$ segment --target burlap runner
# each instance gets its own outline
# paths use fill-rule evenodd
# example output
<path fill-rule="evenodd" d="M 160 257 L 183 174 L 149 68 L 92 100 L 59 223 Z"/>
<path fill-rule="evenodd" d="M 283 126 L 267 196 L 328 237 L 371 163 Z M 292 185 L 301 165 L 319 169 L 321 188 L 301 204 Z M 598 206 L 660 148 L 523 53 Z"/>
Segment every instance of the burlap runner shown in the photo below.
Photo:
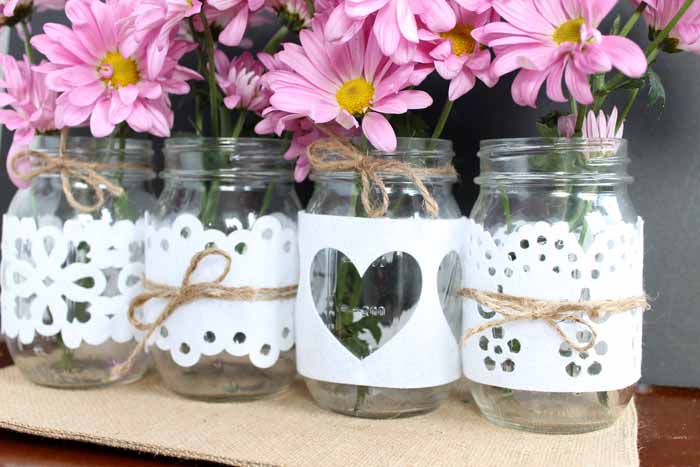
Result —
<path fill-rule="evenodd" d="M 637 415 L 632 405 L 616 425 L 604 431 L 574 436 L 551 436 L 525 433 L 496 427 L 480 417 L 473 406 L 453 399 L 432 414 L 408 419 L 375 421 L 355 419 L 325 412 L 315 406 L 299 382 L 283 395 L 257 402 L 208 404 L 186 400 L 173 395 L 161 386 L 154 375 L 136 384 L 89 391 L 61 391 L 38 387 L 26 382 L 14 366 L 0 370 L 0 427 L 53 438 L 77 440 L 186 459 L 206 460 L 242 467 L 264 466 L 315 467 L 364 466 L 527 467 L 531 466 L 572 467 L 635 467 L 639 465 L 637 450 Z"/>

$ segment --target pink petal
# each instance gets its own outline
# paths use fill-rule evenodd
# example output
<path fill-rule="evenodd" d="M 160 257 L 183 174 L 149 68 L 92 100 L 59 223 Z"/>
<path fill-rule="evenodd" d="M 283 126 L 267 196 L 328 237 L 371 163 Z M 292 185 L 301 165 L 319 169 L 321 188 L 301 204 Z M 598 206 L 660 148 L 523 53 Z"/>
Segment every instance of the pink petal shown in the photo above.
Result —
<path fill-rule="evenodd" d="M 518 73 L 512 84 L 511 89 L 513 100 L 519 105 L 526 105 L 535 108 L 538 94 L 541 87 L 548 74 L 548 70 L 542 71 L 521 69 Z"/>
<path fill-rule="evenodd" d="M 416 90 L 405 90 L 398 93 L 398 97 L 402 99 L 410 110 L 424 109 L 432 105 L 433 101 L 432 97 L 427 92 Z"/>
<path fill-rule="evenodd" d="M 110 135 L 116 126 L 109 122 L 109 110 L 110 102 L 108 98 L 104 98 L 95 105 L 90 118 L 90 127 L 92 135 L 96 137 L 104 137 Z"/>
<path fill-rule="evenodd" d="M 643 51 L 633 42 L 626 38 L 615 36 L 603 36 L 600 46 L 608 56 L 614 66 L 627 76 L 634 78 L 640 77 L 646 72 L 647 64 Z"/>
<path fill-rule="evenodd" d="M 363 132 L 373 146 L 380 150 L 390 152 L 395 151 L 397 143 L 396 136 L 393 129 L 390 124 L 383 115 L 375 112 L 369 112 L 364 117 L 362 123 L 362 128 Z"/>
<path fill-rule="evenodd" d="M 577 102 L 587 105 L 593 103 L 593 98 L 587 76 L 583 73 L 576 69 L 576 67 L 571 64 L 566 67 L 565 76 L 565 80 L 567 87 Z"/>
<path fill-rule="evenodd" d="M 396 9 L 389 6 L 380 10 L 377 14 L 373 28 L 374 33 L 380 48 L 385 55 L 390 56 L 395 53 L 401 39 L 401 35 L 396 14 Z"/>
<path fill-rule="evenodd" d="M 241 8 L 231 21 L 222 32 L 219 37 L 219 41 L 224 44 L 230 46 L 236 46 L 240 44 L 246 29 L 248 18 L 248 8 Z"/>
<path fill-rule="evenodd" d="M 454 78 L 451 80 L 448 91 L 448 99 L 451 101 L 455 101 L 464 95 L 472 89 L 476 82 L 474 74 L 465 69 Z"/>

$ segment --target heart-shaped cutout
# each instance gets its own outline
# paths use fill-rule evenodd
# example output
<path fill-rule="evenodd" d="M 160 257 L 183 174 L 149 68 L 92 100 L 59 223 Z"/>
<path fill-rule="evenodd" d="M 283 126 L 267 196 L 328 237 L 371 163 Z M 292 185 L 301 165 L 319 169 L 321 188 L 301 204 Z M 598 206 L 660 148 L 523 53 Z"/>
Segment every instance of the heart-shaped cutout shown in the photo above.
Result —
<path fill-rule="evenodd" d="M 458 252 L 452 251 L 443 258 L 439 267 L 437 279 L 437 288 L 441 307 L 446 320 L 457 342 L 460 340 L 462 331 L 461 327 L 462 323 L 462 306 L 463 300 L 458 293 L 462 286 L 462 262 Z"/>
<path fill-rule="evenodd" d="M 311 267 L 311 289 L 316 309 L 327 328 L 349 351 L 359 359 L 364 359 L 390 341 L 406 324 L 411 318 L 419 300 L 422 288 L 422 276 L 419 264 L 410 254 L 399 251 L 387 253 L 374 260 L 361 277 L 352 261 L 343 253 L 330 247 L 317 252 Z"/>

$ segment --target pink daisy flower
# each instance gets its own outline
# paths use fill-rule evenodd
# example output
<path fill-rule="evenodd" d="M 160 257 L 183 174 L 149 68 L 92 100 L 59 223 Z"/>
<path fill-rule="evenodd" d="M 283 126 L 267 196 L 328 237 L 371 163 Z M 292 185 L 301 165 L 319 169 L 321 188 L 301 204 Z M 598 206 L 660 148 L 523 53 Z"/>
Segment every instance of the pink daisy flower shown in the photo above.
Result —
<path fill-rule="evenodd" d="M 21 21 L 31 15 L 32 9 L 32 0 L 0 0 L 0 26 L 8 25 L 9 26 L 13 26 Z"/>
<path fill-rule="evenodd" d="M 306 179 L 311 169 L 310 163 L 306 155 L 306 148 L 315 141 L 328 136 L 309 118 L 273 110 L 269 107 L 264 113 L 264 118 L 256 125 L 255 130 L 257 134 L 269 134 L 274 133 L 281 137 L 284 132 L 292 132 L 292 137 L 290 146 L 283 156 L 288 160 L 296 160 L 294 176 L 297 182 L 301 182 Z M 359 129 L 355 128 L 347 130 L 334 123 L 329 123 L 324 127 L 327 131 L 344 138 L 351 138 L 359 135 Z"/>
<path fill-rule="evenodd" d="M 615 106 L 608 118 L 601 109 L 597 117 L 593 111 L 589 111 L 584 118 L 581 130 L 583 138 L 595 139 L 618 138 L 623 138 L 624 123 L 620 123 L 620 127 L 616 129 L 618 118 L 618 110 Z M 572 114 L 559 117 L 557 124 L 558 128 L 558 132 L 560 136 L 569 138 L 574 136 L 577 116 Z"/>
<path fill-rule="evenodd" d="M 322 21 L 314 20 L 311 29 L 300 31 L 300 45 L 286 43 L 276 57 L 288 69 L 274 70 L 267 73 L 264 78 L 272 93 L 270 99 L 271 109 L 295 115 L 308 117 L 316 124 L 336 123 L 345 129 L 358 128 L 360 119 L 363 133 L 373 145 L 381 150 L 392 151 L 396 148 L 396 137 L 393 129 L 383 114 L 401 114 L 413 109 L 422 109 L 432 104 L 432 99 L 426 92 L 404 89 L 418 84 L 413 64 L 396 65 L 382 52 L 370 24 L 346 43 L 333 45 L 324 38 Z"/>
<path fill-rule="evenodd" d="M 457 19 L 456 25 L 452 30 L 438 34 L 428 31 L 421 31 L 421 39 L 428 42 L 423 46 L 428 48 L 428 53 L 434 63 L 435 69 L 442 78 L 450 81 L 448 96 L 449 100 L 454 101 L 468 92 L 475 86 L 477 77 L 489 87 L 494 86 L 499 79 L 490 73 L 491 57 L 489 50 L 481 46 L 472 36 L 471 32 L 475 29 L 496 20 L 492 10 L 486 9 L 480 13 L 467 10 L 453 0 L 449 0 L 449 5 L 453 10 Z"/>
<path fill-rule="evenodd" d="M 132 39 L 140 45 L 144 43 L 148 44 L 148 65 L 155 69 L 160 69 L 168 53 L 168 49 L 172 41 L 172 34 L 178 32 L 186 18 L 196 15 L 201 11 L 202 3 L 198 0 L 143 0 L 138 2 L 133 13 L 130 18 L 130 25 L 134 33 Z"/>
<path fill-rule="evenodd" d="M 210 23 L 215 23 L 223 28 L 218 38 L 221 43 L 228 46 L 236 46 L 240 45 L 249 22 L 249 13 L 256 11 L 264 6 L 265 0 L 208 0 L 205 5 L 205 12 L 207 19 Z M 201 22 L 197 21 L 195 23 L 201 30 Z"/>
<path fill-rule="evenodd" d="M 696 1 L 691 6 L 685 13 L 676 25 L 671 31 L 661 47 L 664 51 L 673 52 L 682 50 L 700 54 L 700 6 Z M 657 0 L 644 2 L 648 4 L 643 13 L 645 20 L 651 29 L 657 33 L 665 28 L 680 9 L 684 2 L 683 0 Z"/>
<path fill-rule="evenodd" d="M 474 30 L 471 34 L 481 43 L 486 44 L 494 49 L 496 57 L 492 65 L 493 71 L 498 77 L 520 68 L 512 86 L 512 95 L 516 103 L 534 107 L 539 90 L 546 80 L 547 97 L 558 102 L 566 102 L 561 83 L 563 78 L 571 95 L 580 103 L 589 104 L 594 101 L 588 79 L 588 75 L 607 72 L 614 67 L 629 77 L 641 77 L 646 70 L 647 63 L 642 50 L 633 42 L 627 38 L 602 34 L 597 28 L 602 20 L 616 4 L 616 0 L 493 0 L 493 7 L 506 22 L 495 22 Z"/>
<path fill-rule="evenodd" d="M 299 31 L 310 26 L 311 18 L 306 0 L 267 0 L 267 6 L 270 8 L 283 20 L 284 24 L 290 25 L 293 31 Z"/>
<path fill-rule="evenodd" d="M 48 89 L 44 82 L 44 76 L 32 70 L 29 62 L 26 57 L 21 62 L 8 55 L 0 54 L 0 68 L 4 74 L 0 82 L 0 100 L 0 108 L 9 106 L 9 109 L 0 109 L 0 123 L 6 126 L 9 130 L 14 131 L 12 145 L 9 151 L 9 156 L 24 149 L 30 144 L 36 133 L 43 133 L 55 130 L 54 119 L 56 104 L 56 94 Z M 12 172 L 8 166 L 8 173 L 13 183 L 21 189 L 31 184 L 14 176 Z M 30 170 L 30 164 L 27 160 L 25 166 L 20 170 Z"/>
<path fill-rule="evenodd" d="M 584 119 L 582 129 L 582 137 L 594 139 L 617 138 L 623 138 L 624 123 L 621 122 L 619 128 L 616 129 L 618 117 L 618 112 L 616 107 L 614 107 L 608 118 L 601 109 L 597 117 L 592 111 L 589 111 Z"/>
<path fill-rule="evenodd" d="M 33 3 L 34 6 L 39 12 L 43 12 L 49 10 L 63 10 L 65 7 L 66 0 L 34 0 Z"/>
<path fill-rule="evenodd" d="M 419 20 L 426 25 L 427 29 L 436 33 L 450 31 L 456 25 L 456 17 L 446 0 L 344 0 L 331 12 L 325 27 L 326 38 L 332 42 L 346 42 L 363 28 L 365 21 L 372 17 L 374 22 L 373 27 L 376 39 L 383 54 L 391 57 L 397 64 L 405 64 L 413 59 L 419 40 Z"/>
<path fill-rule="evenodd" d="M 225 96 L 224 101 L 225 106 L 229 109 L 239 108 L 257 113 L 261 113 L 268 105 L 268 96 L 263 88 L 261 76 L 265 73 L 265 66 L 260 62 L 255 60 L 250 52 L 246 52 L 230 61 L 223 51 L 217 50 L 215 55 L 216 79 L 219 86 L 223 91 Z"/>
<path fill-rule="evenodd" d="M 134 11 L 134 0 L 110 0 L 106 2 L 86 0 L 69 0 L 66 5 L 66 13 L 73 25 L 72 29 L 62 25 L 49 23 L 44 26 L 45 34 L 33 37 L 32 44 L 48 58 L 49 62 L 36 68 L 46 74 L 46 84 L 50 89 L 62 93 L 57 100 L 56 127 L 81 125 L 89 119 L 91 133 L 98 138 L 109 135 L 119 123 L 126 122 L 133 130 L 168 137 L 174 119 L 168 94 L 187 94 L 190 88 L 186 80 L 202 78 L 197 73 L 179 65 L 178 60 L 194 46 L 182 41 L 172 41 L 161 67 L 150 66 L 147 51 L 149 45 L 135 40 L 126 22 L 118 21 Z"/>

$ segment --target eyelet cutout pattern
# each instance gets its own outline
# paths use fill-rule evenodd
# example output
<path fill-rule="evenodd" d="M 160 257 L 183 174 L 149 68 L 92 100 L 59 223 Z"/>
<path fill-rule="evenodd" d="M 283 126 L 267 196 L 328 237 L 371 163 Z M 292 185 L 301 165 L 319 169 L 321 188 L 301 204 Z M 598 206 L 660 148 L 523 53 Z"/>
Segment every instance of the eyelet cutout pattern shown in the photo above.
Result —
<path fill-rule="evenodd" d="M 227 235 L 218 230 L 206 229 L 194 215 L 181 214 L 171 224 L 158 226 L 147 216 L 146 239 L 146 274 L 153 282 L 173 286 L 179 286 L 192 257 L 205 248 L 214 247 L 227 251 L 232 257 L 231 270 L 222 284 L 233 287 L 250 286 L 258 288 L 294 286 L 298 281 L 298 254 L 295 222 L 280 213 L 260 217 L 250 229 L 238 229 Z M 293 316 L 294 300 L 245 302 L 205 299 L 180 306 L 152 338 L 160 350 L 169 351 L 174 361 L 183 368 L 196 365 L 202 355 L 211 356 L 224 352 L 237 357 L 248 356 L 252 364 L 260 368 L 269 368 L 277 362 L 280 352 L 289 351 L 294 345 Z M 213 256 L 204 259 L 191 278 L 193 282 L 213 281 L 224 268 L 224 258 Z M 149 302 L 144 308 L 146 322 L 152 322 L 160 313 L 166 303 L 160 299 Z"/>
<path fill-rule="evenodd" d="M 589 234 L 583 247 L 565 222 L 551 224 L 543 222 L 516 224 L 510 233 L 501 227 L 492 236 L 480 225 L 468 219 L 464 257 L 465 287 L 547 300 L 581 301 L 626 298 L 643 294 L 643 222 L 640 217 L 635 224 L 620 222 L 608 224 L 598 215 L 588 215 Z M 626 313 L 610 314 L 596 320 L 585 317 L 598 334 L 593 348 L 584 353 L 573 350 L 543 321 L 519 321 L 488 329 L 469 338 L 462 346 L 464 376 L 476 382 L 512 389 L 559 392 L 603 391 L 623 388 L 636 382 L 641 374 L 641 349 L 642 311 L 636 310 Z M 471 300 L 465 300 L 463 306 L 464 330 L 500 319 L 501 315 Z M 571 321 L 561 321 L 558 326 L 575 342 L 586 344 L 593 338 L 586 326 Z"/>

